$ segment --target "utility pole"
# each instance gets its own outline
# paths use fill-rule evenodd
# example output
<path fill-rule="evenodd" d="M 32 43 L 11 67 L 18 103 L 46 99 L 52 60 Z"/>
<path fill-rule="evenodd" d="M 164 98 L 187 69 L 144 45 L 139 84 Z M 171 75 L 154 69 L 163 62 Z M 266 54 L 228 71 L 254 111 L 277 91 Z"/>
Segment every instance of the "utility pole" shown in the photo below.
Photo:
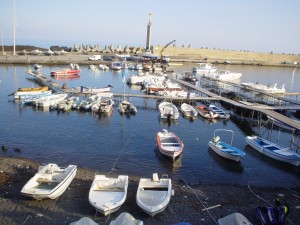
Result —
<path fill-rule="evenodd" d="M 15 47 L 16 43 L 16 36 L 15 38 L 16 34 L 16 25 L 15 10 L 15 0 L 13 0 L 13 55 L 16 55 L 16 45 Z"/>

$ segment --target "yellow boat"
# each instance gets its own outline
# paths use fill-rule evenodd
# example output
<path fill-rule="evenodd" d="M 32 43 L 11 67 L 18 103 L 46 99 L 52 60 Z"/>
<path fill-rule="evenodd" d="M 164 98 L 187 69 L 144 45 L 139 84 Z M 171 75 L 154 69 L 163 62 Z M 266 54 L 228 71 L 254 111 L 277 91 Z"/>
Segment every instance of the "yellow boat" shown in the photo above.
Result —
<path fill-rule="evenodd" d="M 29 88 L 20 88 L 19 87 L 18 92 L 30 92 L 43 91 L 47 91 L 48 90 L 48 86 L 43 86 L 45 87 L 41 87 Z"/>

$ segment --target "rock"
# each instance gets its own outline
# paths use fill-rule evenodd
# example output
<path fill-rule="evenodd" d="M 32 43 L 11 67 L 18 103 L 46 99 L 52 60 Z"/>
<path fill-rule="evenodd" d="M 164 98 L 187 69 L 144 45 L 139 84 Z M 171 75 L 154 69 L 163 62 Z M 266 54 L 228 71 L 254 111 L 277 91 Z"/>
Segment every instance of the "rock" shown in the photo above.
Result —
<path fill-rule="evenodd" d="M 2 149 L 3 151 L 7 151 L 8 149 L 9 148 L 5 145 L 2 145 Z"/>

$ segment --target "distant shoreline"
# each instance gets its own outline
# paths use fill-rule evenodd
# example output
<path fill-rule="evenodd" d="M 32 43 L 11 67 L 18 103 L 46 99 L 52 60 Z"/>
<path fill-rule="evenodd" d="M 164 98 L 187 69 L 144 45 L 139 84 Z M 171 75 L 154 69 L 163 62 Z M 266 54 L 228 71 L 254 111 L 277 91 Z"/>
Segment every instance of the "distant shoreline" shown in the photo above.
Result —
<path fill-rule="evenodd" d="M 43 56 L 33 55 L 12 55 L 10 52 L 5 55 L 0 55 L 0 64 L 21 64 L 30 65 L 34 64 L 49 65 L 66 65 L 71 63 L 75 63 L 85 65 L 95 64 L 99 63 L 108 65 L 112 61 L 105 61 L 101 60 L 97 61 L 89 61 L 88 58 L 91 54 L 92 55 L 97 53 L 75 53 L 71 52 L 64 55 Z M 192 63 L 207 62 L 215 64 L 220 64 L 243 65 L 266 66 L 294 67 L 300 67 L 299 63 L 297 65 L 290 63 L 285 64 L 276 62 L 268 61 L 239 60 L 231 61 L 229 62 L 224 59 L 206 59 L 186 57 L 182 57 L 176 56 L 178 57 L 170 57 L 172 62 L 188 62 Z"/>
<path fill-rule="evenodd" d="M 163 46 L 152 46 L 153 53 L 159 56 L 163 55 L 165 56 L 169 56 L 172 62 L 188 62 L 192 63 L 207 62 L 215 64 L 247 65 L 262 66 L 298 67 L 300 67 L 300 54 L 281 54 L 256 52 L 228 50 L 212 49 L 202 48 L 180 47 L 170 46 L 166 48 Z M 42 53 L 49 51 L 48 49 L 27 45 L 17 45 L 16 48 L 17 55 L 13 55 L 13 46 L 4 46 L 4 52 L 0 50 L 0 64 L 31 64 L 58 65 L 74 63 L 86 65 L 95 63 L 110 64 L 110 61 L 89 61 L 88 57 L 92 55 L 99 55 L 112 56 L 126 49 L 126 52 L 130 51 L 134 52 L 143 50 L 143 48 L 130 47 L 114 49 L 112 53 L 108 53 L 110 48 L 106 46 L 105 49 L 100 50 L 100 46 L 96 46 L 93 50 L 90 46 L 90 49 L 86 49 L 82 46 L 74 49 L 70 47 L 60 46 L 51 46 L 52 50 L 61 50 L 63 49 L 67 52 L 63 55 L 46 55 Z M 41 51 L 41 55 L 33 55 L 29 52 L 39 49 Z"/>

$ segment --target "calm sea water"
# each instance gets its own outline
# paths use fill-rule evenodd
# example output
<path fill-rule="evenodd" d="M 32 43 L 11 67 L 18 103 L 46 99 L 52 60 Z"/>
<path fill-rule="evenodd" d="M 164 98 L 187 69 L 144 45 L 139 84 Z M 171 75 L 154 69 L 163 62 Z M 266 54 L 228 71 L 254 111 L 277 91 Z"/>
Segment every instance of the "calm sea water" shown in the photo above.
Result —
<path fill-rule="evenodd" d="M 217 120 L 213 122 L 208 122 L 200 117 L 192 122 L 181 116 L 177 123 L 168 123 L 160 120 L 155 100 L 145 100 L 141 98 L 133 98 L 129 99 L 139 108 L 137 114 L 129 117 L 120 115 L 115 105 L 113 114 L 109 117 L 92 116 L 90 112 L 71 111 L 70 113 L 58 113 L 54 111 L 46 111 L 36 110 L 30 106 L 24 106 L 14 102 L 12 96 L 7 96 L 20 87 L 31 87 L 36 85 L 27 79 L 26 70 L 33 67 L 7 65 L 1 65 L 0 71 L 0 145 L 7 145 L 9 150 L 0 152 L 1 156 L 14 156 L 34 159 L 41 163 L 55 162 L 61 165 L 74 164 L 107 173 L 112 170 L 116 173 L 149 177 L 154 172 L 161 174 L 166 173 L 174 179 L 182 178 L 192 184 L 203 183 L 225 183 L 240 184 L 299 186 L 300 176 L 300 169 L 292 166 L 277 162 L 259 154 L 244 143 L 247 133 L 231 120 L 227 121 Z M 219 68 L 243 73 L 242 82 L 247 82 L 251 81 L 272 84 L 277 81 L 280 86 L 284 82 L 287 90 L 293 92 L 300 92 L 300 69 L 288 68 L 246 66 L 220 65 Z M 90 71 L 87 66 L 81 66 L 80 78 L 75 80 L 60 80 L 56 82 L 67 83 L 69 87 L 83 86 L 90 87 L 94 86 L 103 87 L 109 84 L 113 85 L 112 93 L 123 93 L 123 87 L 121 72 L 114 72 Z M 222 128 L 235 131 L 234 140 L 234 145 L 245 151 L 247 155 L 238 163 L 231 162 L 220 157 L 208 148 L 208 142 L 213 136 L 214 130 Z M 168 129 L 177 133 L 185 145 L 184 155 L 174 162 L 155 151 L 155 134 L 162 129 Z M 288 145 L 292 135 L 287 132 L 281 131 L 279 137 L 281 144 Z M 185 64 L 174 68 L 176 72 L 190 71 L 195 64 Z M 140 86 L 125 86 L 125 93 L 140 93 Z M 42 73 L 50 78 L 50 71 L 58 68 L 53 66 L 43 68 Z M 272 134 L 272 140 L 276 140 L 279 132 L 274 130 Z M 136 72 L 126 71 L 127 77 Z M 15 148 L 20 148 L 21 152 L 14 151 Z M 230 137 L 222 136 L 226 141 Z"/>

